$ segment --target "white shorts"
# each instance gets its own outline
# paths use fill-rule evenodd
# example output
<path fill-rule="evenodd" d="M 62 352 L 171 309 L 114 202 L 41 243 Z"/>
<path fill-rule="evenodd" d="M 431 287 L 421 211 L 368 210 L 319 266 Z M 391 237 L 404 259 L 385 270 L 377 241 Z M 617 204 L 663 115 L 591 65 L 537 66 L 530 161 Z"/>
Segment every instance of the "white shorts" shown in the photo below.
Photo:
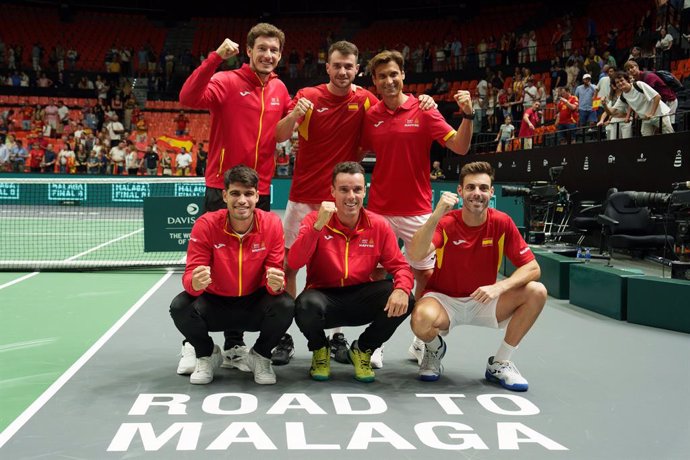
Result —
<path fill-rule="evenodd" d="M 289 200 L 288 199 L 283 220 L 283 224 L 285 239 L 285 248 L 289 248 L 293 245 L 297 238 L 299 231 L 300 224 L 306 215 L 313 211 L 318 211 L 321 205 L 319 204 L 294 202 Z"/>
<path fill-rule="evenodd" d="M 431 213 L 417 216 L 383 216 L 390 224 L 396 236 L 404 242 L 405 256 L 412 268 L 419 270 L 426 270 L 434 268 L 435 258 L 435 253 L 432 253 L 420 262 L 412 262 L 407 255 L 412 238 L 416 231 L 427 221 Z"/>
<path fill-rule="evenodd" d="M 470 297 L 453 297 L 437 292 L 427 292 L 422 298 L 430 297 L 436 299 L 445 310 L 449 318 L 449 328 L 445 331 L 440 331 L 440 335 L 447 335 L 450 329 L 460 325 L 472 325 L 497 329 L 505 329 L 510 319 L 497 323 L 496 312 L 499 297 L 486 304 L 481 303 Z"/>

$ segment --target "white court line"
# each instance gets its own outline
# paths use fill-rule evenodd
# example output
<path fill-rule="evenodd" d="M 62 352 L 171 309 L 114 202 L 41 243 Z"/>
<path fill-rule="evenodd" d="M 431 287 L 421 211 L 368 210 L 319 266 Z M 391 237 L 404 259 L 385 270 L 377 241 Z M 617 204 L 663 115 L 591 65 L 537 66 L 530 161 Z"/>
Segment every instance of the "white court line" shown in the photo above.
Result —
<path fill-rule="evenodd" d="M 18 417 L 0 434 L 0 449 L 4 446 L 21 427 L 25 424 L 75 375 L 130 318 L 160 287 L 164 282 L 172 276 L 173 272 L 169 271 L 151 288 L 93 345 L 66 371 L 42 394 Z"/>
<path fill-rule="evenodd" d="M 36 271 L 31 273 L 30 273 L 21 277 L 1 285 L 0 286 L 0 290 L 13 285 L 30 278 L 40 273 Z"/>
<path fill-rule="evenodd" d="M 141 232 L 144 231 L 144 227 L 134 231 L 127 234 L 111 240 L 101 244 L 88 250 L 81 253 L 73 256 L 69 258 L 65 259 L 65 261 L 72 261 L 91 252 L 95 251 L 101 248 Z"/>

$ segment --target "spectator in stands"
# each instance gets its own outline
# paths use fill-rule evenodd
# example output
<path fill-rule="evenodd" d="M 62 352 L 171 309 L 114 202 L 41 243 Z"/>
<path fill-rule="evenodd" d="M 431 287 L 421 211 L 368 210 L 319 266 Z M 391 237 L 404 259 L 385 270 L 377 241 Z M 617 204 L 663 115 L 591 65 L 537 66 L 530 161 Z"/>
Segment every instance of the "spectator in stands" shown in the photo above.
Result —
<path fill-rule="evenodd" d="M 110 149 L 108 156 L 109 160 L 107 174 L 118 175 L 123 175 L 125 171 L 125 160 L 127 152 L 126 143 L 123 139 L 118 141 L 111 141 L 111 145 L 115 145 Z"/>
<path fill-rule="evenodd" d="M 573 131 L 577 126 L 577 121 L 579 114 L 578 110 L 579 108 L 578 98 L 571 94 L 569 87 L 563 86 L 558 89 L 559 95 L 557 105 L 558 118 L 557 119 L 557 142 L 561 143 L 564 139 L 566 143 L 571 144 Z"/>
<path fill-rule="evenodd" d="M 125 133 L 124 127 L 116 114 L 111 114 L 110 120 L 105 125 L 110 143 L 111 148 L 118 145 L 121 142 L 124 131 Z"/>
<path fill-rule="evenodd" d="M 540 100 L 538 88 L 534 84 L 534 77 L 530 75 L 526 80 L 524 85 L 523 92 L 523 106 L 525 110 L 531 107 L 534 101 Z"/>
<path fill-rule="evenodd" d="M 163 152 L 163 155 L 160 161 L 160 165 L 162 170 L 162 175 L 165 176 L 172 176 L 172 160 L 167 150 Z"/>
<path fill-rule="evenodd" d="M 605 130 L 608 140 L 613 140 L 621 138 L 632 138 L 632 123 L 631 118 L 632 114 L 632 110 L 623 99 L 621 103 L 627 106 L 624 116 L 615 116 L 609 106 L 612 107 L 618 102 L 622 93 L 621 89 L 612 80 L 611 85 L 611 89 L 607 97 L 602 99 L 602 106 L 604 110 L 597 125 L 600 126 L 605 126 Z M 612 78 L 616 72 L 611 72 Z"/>
<path fill-rule="evenodd" d="M 525 110 L 523 115 L 522 122 L 520 126 L 519 137 L 522 138 L 522 146 L 525 150 L 533 148 L 533 138 L 537 124 L 539 123 L 540 117 L 539 112 L 542 104 L 538 101 L 534 101 L 531 107 Z"/>
<path fill-rule="evenodd" d="M 72 147 L 68 142 L 64 142 L 63 147 L 58 154 L 57 159 L 58 167 L 61 174 L 73 173 L 74 171 L 76 155 Z"/>
<path fill-rule="evenodd" d="M 96 151 L 91 151 L 88 158 L 87 163 L 87 174 L 92 175 L 98 174 L 100 169 L 100 161 L 98 155 Z"/>
<path fill-rule="evenodd" d="M 69 48 L 66 54 L 70 66 L 70 70 L 76 70 L 76 63 L 79 57 L 79 56 L 78 52 L 73 48 Z"/>
<path fill-rule="evenodd" d="M 50 127 L 50 136 L 53 137 L 57 136 L 60 123 L 59 114 L 59 109 L 56 103 L 55 99 L 51 99 L 48 105 L 44 108 L 43 112 L 44 116 L 44 123 Z M 60 129 L 61 132 L 61 125 Z"/>
<path fill-rule="evenodd" d="M 188 130 L 187 127 L 189 123 L 189 119 L 185 114 L 184 110 L 180 110 L 178 114 L 173 121 L 174 121 L 176 127 L 175 132 L 176 136 L 184 136 L 188 134 Z"/>
<path fill-rule="evenodd" d="M 507 150 L 506 148 L 508 143 L 514 138 L 515 127 L 512 124 L 512 117 L 506 114 L 504 122 L 499 128 L 495 141 L 498 141 L 496 152 L 499 153 Z"/>
<path fill-rule="evenodd" d="M 674 91 L 666 85 L 664 81 L 652 71 L 640 71 L 640 68 L 637 62 L 633 60 L 629 60 L 624 66 L 625 71 L 634 79 L 645 83 L 655 90 L 661 97 L 661 100 L 670 108 L 670 120 L 671 124 L 675 123 L 675 115 L 678 105 L 677 97 Z"/>
<path fill-rule="evenodd" d="M 180 152 L 176 156 L 176 175 L 181 176 L 189 176 L 191 173 L 191 166 L 193 159 L 190 153 L 186 151 L 185 147 L 181 147 Z"/>
<path fill-rule="evenodd" d="M 77 143 L 75 146 L 75 156 L 76 154 L 75 163 L 75 169 L 77 174 L 83 174 L 87 173 L 88 160 L 89 156 L 86 150 Z"/>
<path fill-rule="evenodd" d="M 232 168 L 224 176 L 225 186 L 223 195 L 227 209 L 206 213 L 198 218 L 193 227 L 187 254 L 187 263 L 183 277 L 184 291 L 173 300 L 170 307 L 170 313 L 176 326 L 185 338 L 183 349 L 184 360 L 178 366 L 178 374 L 190 374 L 190 384 L 207 384 L 213 380 L 215 370 L 223 360 L 219 347 L 214 344 L 207 332 L 224 330 L 233 327 L 239 330 L 261 331 L 253 348 L 248 351 L 242 364 L 253 373 L 257 384 L 276 384 L 276 377 L 271 365 L 271 352 L 291 324 L 294 316 L 294 301 L 284 290 L 284 274 L 282 270 L 284 259 L 282 226 L 278 215 L 257 209 L 259 176 L 255 171 L 241 164 Z M 259 252 L 241 251 L 246 242 L 247 247 L 260 247 Z M 244 277 L 233 267 L 243 266 Z"/>
<path fill-rule="evenodd" d="M 198 145 L 198 148 L 196 156 L 196 161 L 195 172 L 196 176 L 200 177 L 204 177 L 206 168 L 208 153 L 204 148 L 204 145 L 201 141 Z"/>
<path fill-rule="evenodd" d="M 591 84 L 591 75 L 587 73 L 583 75 L 582 81 L 584 82 L 575 89 L 574 96 L 578 98 L 579 122 L 580 126 L 589 126 L 591 127 L 597 123 L 598 119 L 596 111 L 593 107 L 593 99 L 595 92 L 595 86 Z"/>
<path fill-rule="evenodd" d="M 530 30 L 528 38 L 528 45 L 529 63 L 536 63 L 537 59 L 537 36 L 535 30 Z"/>
<path fill-rule="evenodd" d="M 33 142 L 32 147 L 29 153 L 29 165 L 31 173 L 39 173 L 41 170 L 41 165 L 43 161 L 44 152 L 39 146 L 39 142 Z"/>
<path fill-rule="evenodd" d="M 627 103 L 642 121 L 641 132 L 642 136 L 647 136 L 655 134 L 661 126 L 661 134 L 674 133 L 669 116 L 670 110 L 668 106 L 661 100 L 661 96 L 653 88 L 643 81 L 633 81 L 631 84 L 631 76 L 625 72 L 616 72 L 615 77 L 616 86 L 622 91 L 621 96 L 612 109 L 613 116 L 626 117 Z"/>
<path fill-rule="evenodd" d="M 65 104 L 63 100 L 59 100 L 57 104 L 58 108 L 58 116 L 59 120 L 58 129 L 58 134 L 62 133 L 65 127 L 70 121 L 70 111 L 69 107 Z"/>
<path fill-rule="evenodd" d="M 143 160 L 146 170 L 148 176 L 158 176 L 158 168 L 159 156 L 153 149 L 150 145 L 148 145 Z"/>
<path fill-rule="evenodd" d="M 6 145 L 4 141 L 0 143 L 0 172 L 6 172 L 11 170 L 10 153 L 7 145 Z"/>
<path fill-rule="evenodd" d="M 437 160 L 433 162 L 432 167 L 430 174 L 430 179 L 433 181 L 441 180 L 445 179 L 445 176 L 441 167 L 441 162 Z"/>
<path fill-rule="evenodd" d="M 47 144 L 45 152 L 43 157 L 42 168 L 42 172 L 47 173 L 54 173 L 55 171 L 56 159 L 57 155 L 53 149 L 53 144 Z"/>
<path fill-rule="evenodd" d="M 28 153 L 26 149 L 23 145 L 23 141 L 17 138 L 15 145 L 10 151 L 10 160 L 13 166 L 13 171 L 19 173 L 25 171 L 26 160 L 28 159 Z"/>
<path fill-rule="evenodd" d="M 141 161 L 139 160 L 138 153 L 135 147 L 129 144 L 126 148 L 125 164 L 126 166 L 128 176 L 137 176 L 139 169 L 141 165 Z"/>
<path fill-rule="evenodd" d="M 584 61 L 584 68 L 586 72 L 592 76 L 597 79 L 596 81 L 598 83 L 598 78 L 602 71 L 603 62 L 602 58 L 596 53 L 596 49 L 593 45 L 589 50 L 588 54 Z"/>

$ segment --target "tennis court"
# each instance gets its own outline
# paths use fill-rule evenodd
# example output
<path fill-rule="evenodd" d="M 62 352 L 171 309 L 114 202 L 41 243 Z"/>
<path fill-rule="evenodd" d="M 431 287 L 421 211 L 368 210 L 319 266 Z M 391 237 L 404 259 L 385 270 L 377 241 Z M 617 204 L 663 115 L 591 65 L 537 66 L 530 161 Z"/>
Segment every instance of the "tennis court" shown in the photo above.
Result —
<path fill-rule="evenodd" d="M 413 334 L 405 322 L 384 348 L 384 365 L 373 384 L 355 382 L 351 366 L 334 363 L 331 382 L 314 382 L 307 377 L 310 360 L 305 341 L 293 323 L 290 332 L 295 339 L 296 354 L 288 366 L 276 368 L 279 383 L 269 387 L 256 385 L 250 373 L 221 369 L 211 385 L 190 385 L 188 377 L 175 375 L 181 339 L 167 312 L 170 300 L 181 290 L 181 273 L 152 270 L 86 273 L 0 273 L 0 370 L 0 401 L 0 455 L 4 458 L 248 458 L 257 454 L 265 458 L 300 458 L 313 454 L 346 459 L 364 455 L 382 458 L 537 458 L 610 459 L 685 458 L 690 445 L 687 388 L 690 370 L 679 357 L 690 344 L 688 335 L 614 320 L 552 298 L 514 359 L 530 383 L 530 391 L 518 395 L 483 380 L 486 358 L 494 352 L 501 336 L 498 331 L 466 327 L 449 335 L 444 377 L 434 384 L 416 381 L 417 366 L 406 355 Z M 347 328 L 345 334 L 352 341 L 360 328 Z M 304 273 L 300 272 L 298 289 L 304 285 Z M 246 334 L 250 345 L 256 334 Z M 216 343 L 221 343 L 221 334 L 214 334 Z"/>

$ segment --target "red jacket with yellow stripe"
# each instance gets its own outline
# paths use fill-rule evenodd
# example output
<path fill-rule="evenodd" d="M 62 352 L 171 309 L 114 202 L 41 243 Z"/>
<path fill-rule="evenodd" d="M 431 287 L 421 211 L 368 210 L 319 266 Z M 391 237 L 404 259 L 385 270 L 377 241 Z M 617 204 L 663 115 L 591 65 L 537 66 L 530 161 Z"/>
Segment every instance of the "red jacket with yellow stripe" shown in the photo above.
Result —
<path fill-rule="evenodd" d="M 259 175 L 259 194 L 266 195 L 270 194 L 270 185 L 275 169 L 275 131 L 278 121 L 286 115 L 290 98 L 284 83 L 280 81 L 275 73 L 271 73 L 264 84 L 247 63 L 238 70 L 215 72 L 222 59 L 217 52 L 212 52 L 190 76 L 184 84 L 180 92 L 180 101 L 183 105 L 194 108 L 211 110 L 211 122 L 208 161 L 205 176 L 206 187 L 224 189 L 223 173 L 235 165 L 243 164 L 256 170 Z"/>
<path fill-rule="evenodd" d="M 195 223 L 192 230 L 187 251 L 187 262 L 182 282 L 185 290 L 196 297 L 205 291 L 215 295 L 236 297 L 249 295 L 264 285 L 271 294 L 277 294 L 266 286 L 266 269 L 270 267 L 283 269 L 284 251 L 284 238 L 281 220 L 276 214 L 255 209 L 254 214 L 254 224 L 252 230 L 241 238 L 233 231 L 228 222 L 228 213 L 227 208 L 202 215 Z M 195 291 L 192 287 L 192 272 L 199 265 L 210 265 L 212 282 L 204 291 Z"/>
<path fill-rule="evenodd" d="M 359 221 L 354 229 L 349 229 L 342 224 L 334 213 L 327 225 L 318 232 L 314 227 L 319 211 L 312 212 L 303 219 L 297 239 L 288 252 L 288 265 L 295 270 L 307 264 L 307 281 L 306 288 L 329 288 L 356 285 L 372 281 L 371 274 L 379 262 L 394 278 L 394 287 L 401 289 L 409 294 L 413 286 L 413 277 L 410 267 L 399 249 L 396 238 L 388 222 L 380 216 L 361 209 Z"/>

